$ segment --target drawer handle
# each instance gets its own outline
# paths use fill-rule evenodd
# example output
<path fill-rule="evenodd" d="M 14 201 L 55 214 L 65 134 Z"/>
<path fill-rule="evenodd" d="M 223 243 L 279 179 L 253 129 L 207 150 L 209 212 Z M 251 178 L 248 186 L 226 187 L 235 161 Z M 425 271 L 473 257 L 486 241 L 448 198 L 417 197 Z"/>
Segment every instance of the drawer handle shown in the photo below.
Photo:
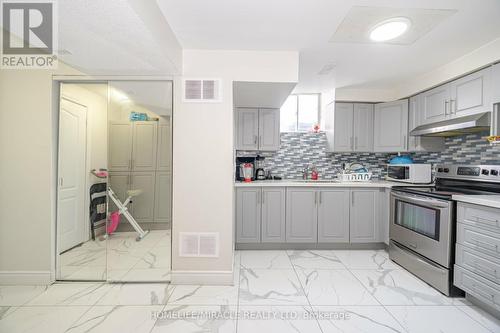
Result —
<path fill-rule="evenodd" d="M 480 221 L 486 222 L 493 223 L 498 225 L 499 224 L 499 220 L 495 220 L 482 217 L 476 216 L 471 216 L 476 219 L 476 222 L 482 222 Z"/>
<path fill-rule="evenodd" d="M 476 243 L 477 246 L 488 249 L 494 249 L 497 253 L 498 251 L 498 245 L 493 245 L 477 239 L 472 239 L 472 241 Z"/>
<path fill-rule="evenodd" d="M 480 264 L 476 261 L 474 263 L 474 268 L 486 274 L 493 276 L 497 279 L 498 279 L 497 272 L 497 271 L 498 270 L 487 267 L 486 267 Z"/>
<path fill-rule="evenodd" d="M 493 294 L 490 294 L 486 293 L 479 289 L 477 285 L 476 284 L 472 284 L 472 288 L 474 292 L 475 292 L 483 297 L 489 299 L 487 298 L 491 299 L 492 302 L 495 303 L 494 301 L 495 297 Z"/>

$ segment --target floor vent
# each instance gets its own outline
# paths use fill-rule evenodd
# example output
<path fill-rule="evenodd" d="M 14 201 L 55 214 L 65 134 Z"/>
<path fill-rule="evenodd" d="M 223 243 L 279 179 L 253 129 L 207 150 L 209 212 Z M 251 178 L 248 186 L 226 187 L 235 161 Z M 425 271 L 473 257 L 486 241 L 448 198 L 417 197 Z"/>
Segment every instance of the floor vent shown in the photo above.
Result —
<path fill-rule="evenodd" d="M 220 80 L 216 79 L 184 79 L 184 102 L 221 102 L 220 84 Z"/>
<path fill-rule="evenodd" d="M 180 232 L 180 241 L 179 256 L 184 257 L 219 257 L 219 233 L 192 233 Z"/>

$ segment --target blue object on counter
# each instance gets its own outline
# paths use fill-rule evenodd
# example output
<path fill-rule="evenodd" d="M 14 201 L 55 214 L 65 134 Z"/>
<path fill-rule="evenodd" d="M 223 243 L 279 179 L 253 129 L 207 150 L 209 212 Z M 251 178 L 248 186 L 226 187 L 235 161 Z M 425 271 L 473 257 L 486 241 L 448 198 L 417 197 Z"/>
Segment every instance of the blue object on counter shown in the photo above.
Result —
<path fill-rule="evenodd" d="M 408 155 L 405 155 L 401 156 L 397 156 L 393 158 L 389 161 L 389 164 L 413 164 L 413 159 Z"/>

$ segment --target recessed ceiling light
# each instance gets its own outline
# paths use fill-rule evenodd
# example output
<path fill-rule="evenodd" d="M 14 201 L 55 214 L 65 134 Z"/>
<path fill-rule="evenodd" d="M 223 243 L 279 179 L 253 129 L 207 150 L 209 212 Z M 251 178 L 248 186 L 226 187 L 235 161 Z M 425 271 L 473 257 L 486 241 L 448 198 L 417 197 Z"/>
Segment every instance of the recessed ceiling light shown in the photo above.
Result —
<path fill-rule="evenodd" d="M 396 17 L 381 22 L 371 29 L 370 34 L 370 39 L 377 42 L 381 42 L 391 40 L 396 38 L 402 35 L 408 30 L 411 25 L 411 21 L 407 18 L 403 17 Z"/>

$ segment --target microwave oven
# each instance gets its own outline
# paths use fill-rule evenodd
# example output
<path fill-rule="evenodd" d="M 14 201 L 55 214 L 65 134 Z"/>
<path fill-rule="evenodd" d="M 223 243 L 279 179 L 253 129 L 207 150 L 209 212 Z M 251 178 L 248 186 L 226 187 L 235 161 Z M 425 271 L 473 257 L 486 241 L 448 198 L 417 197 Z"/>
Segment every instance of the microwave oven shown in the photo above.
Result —
<path fill-rule="evenodd" d="M 386 179 L 390 181 L 402 182 L 414 184 L 428 184 L 432 182 L 432 169 L 431 164 L 387 164 L 387 175 Z"/>

